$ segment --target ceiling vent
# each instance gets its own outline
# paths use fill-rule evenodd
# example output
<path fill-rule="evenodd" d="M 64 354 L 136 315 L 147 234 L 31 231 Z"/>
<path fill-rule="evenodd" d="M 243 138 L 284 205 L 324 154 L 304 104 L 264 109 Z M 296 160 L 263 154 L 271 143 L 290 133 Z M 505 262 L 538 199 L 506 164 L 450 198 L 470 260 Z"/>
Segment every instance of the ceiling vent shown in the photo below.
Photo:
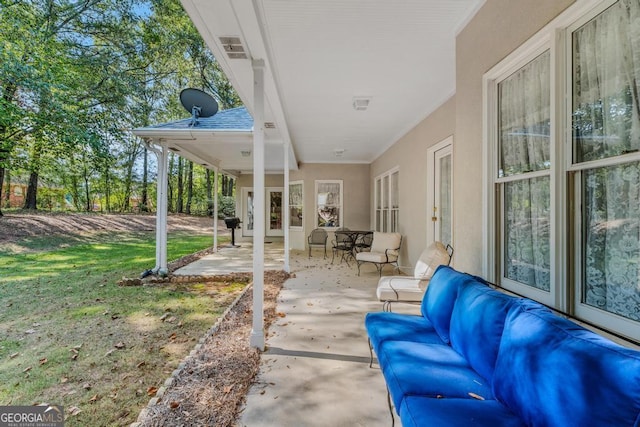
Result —
<path fill-rule="evenodd" d="M 242 150 L 241 153 L 242 157 L 250 157 L 251 155 L 251 151 L 249 150 Z"/>
<path fill-rule="evenodd" d="M 265 122 L 264 125 L 265 128 L 268 129 L 275 129 L 275 123 L 273 122 Z"/>
<path fill-rule="evenodd" d="M 224 49 L 230 59 L 246 59 L 248 58 L 244 47 L 239 37 L 234 36 L 230 37 L 219 37 L 220 42 Z"/>
<path fill-rule="evenodd" d="M 357 111 L 363 111 L 367 110 L 368 107 L 371 100 L 371 98 L 369 97 L 354 97 L 353 100 L 353 108 Z"/>
<path fill-rule="evenodd" d="M 345 150 L 346 149 L 341 148 L 339 149 L 334 149 L 334 153 L 335 157 L 339 158 L 343 157 Z"/>

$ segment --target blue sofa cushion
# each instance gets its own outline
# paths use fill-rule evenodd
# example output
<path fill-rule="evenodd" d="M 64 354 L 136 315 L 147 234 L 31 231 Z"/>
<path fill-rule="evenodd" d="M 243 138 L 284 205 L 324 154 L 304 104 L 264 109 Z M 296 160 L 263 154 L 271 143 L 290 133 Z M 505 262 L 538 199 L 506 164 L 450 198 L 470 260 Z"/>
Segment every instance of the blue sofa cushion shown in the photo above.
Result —
<path fill-rule="evenodd" d="M 430 281 L 422 301 L 421 308 L 422 315 L 430 320 L 442 340 L 448 344 L 450 341 L 450 325 L 451 315 L 457 295 L 459 286 L 464 283 L 473 281 L 473 277 L 467 274 L 459 272 L 448 266 L 441 265 L 435 271 Z"/>
<path fill-rule="evenodd" d="M 473 399 L 472 394 L 488 399 L 494 399 L 490 384 L 471 368 L 465 359 L 449 346 L 444 345 L 397 341 L 386 341 L 381 344 L 379 358 L 386 360 L 381 366 L 388 388 L 395 406 L 399 408 L 405 396 L 418 395 L 429 397 L 448 397 Z"/>
<path fill-rule="evenodd" d="M 365 326 L 372 346 L 380 360 L 379 347 L 381 343 L 387 340 L 406 341 L 418 342 L 436 344 L 444 344 L 428 319 L 422 316 L 385 312 L 377 312 L 373 313 L 368 313 L 365 317 Z"/>
<path fill-rule="evenodd" d="M 408 396 L 403 401 L 399 411 L 403 427 L 446 426 L 460 426 L 469 427 L 476 426 L 499 427 L 524 427 L 525 425 L 516 415 L 496 400 L 456 399 L 442 399 L 414 396 Z"/>
<path fill-rule="evenodd" d="M 558 316 L 530 301 L 521 301 L 512 310 L 507 318 L 493 379 L 493 389 L 497 398 L 504 403 L 529 426 L 640 426 L 640 352 L 620 346 L 572 322 Z"/>
<path fill-rule="evenodd" d="M 452 313 L 450 331 L 452 347 L 469 361 L 470 366 L 486 379 L 491 382 L 496 361 L 504 326 L 505 320 L 510 308 L 517 299 L 492 289 L 485 284 L 475 280 L 461 285 Z"/>

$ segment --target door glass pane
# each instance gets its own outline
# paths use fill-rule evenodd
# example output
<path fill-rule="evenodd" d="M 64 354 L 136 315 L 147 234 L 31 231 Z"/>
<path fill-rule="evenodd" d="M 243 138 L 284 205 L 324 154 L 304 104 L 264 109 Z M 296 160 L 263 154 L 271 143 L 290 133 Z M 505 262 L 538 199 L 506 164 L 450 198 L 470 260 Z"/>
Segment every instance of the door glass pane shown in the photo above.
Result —
<path fill-rule="evenodd" d="M 248 193 L 247 200 L 247 220 L 246 229 L 249 230 L 253 230 L 254 228 L 254 205 L 253 201 L 254 195 L 253 191 L 249 191 Z"/>
<path fill-rule="evenodd" d="M 504 266 L 504 274 L 506 278 L 546 291 L 550 291 L 550 181 L 549 176 L 504 183 L 504 251 L 505 255 Z"/>
<path fill-rule="evenodd" d="M 303 187 L 302 183 L 297 183 L 295 184 L 290 184 L 290 191 L 289 196 L 290 200 L 289 207 L 290 216 L 289 221 L 289 227 L 303 227 Z"/>
<path fill-rule="evenodd" d="M 585 304 L 634 320 L 640 320 L 640 163 L 636 162 L 629 164 L 598 168 L 585 171 L 582 182 L 584 198 L 583 227 L 584 240 L 583 257 L 584 286 L 582 300 Z"/>
<path fill-rule="evenodd" d="M 445 245 L 451 243 L 452 234 L 451 183 L 451 156 L 450 154 L 439 159 L 439 183 L 440 181 L 439 196 L 440 209 L 439 216 L 439 240 Z"/>
<path fill-rule="evenodd" d="M 270 191 L 269 212 L 269 230 L 282 230 L 282 192 L 278 191 Z"/>
<path fill-rule="evenodd" d="M 636 0 L 621 0 L 574 32 L 572 37 L 573 49 L 573 120 L 574 162 L 583 162 L 607 158 L 640 150 L 640 36 L 638 30 L 640 26 L 640 2 Z"/>
<path fill-rule="evenodd" d="M 550 55 L 547 51 L 498 84 L 499 115 L 498 132 L 500 155 L 498 177 L 515 175 L 529 172 L 550 169 Z"/>

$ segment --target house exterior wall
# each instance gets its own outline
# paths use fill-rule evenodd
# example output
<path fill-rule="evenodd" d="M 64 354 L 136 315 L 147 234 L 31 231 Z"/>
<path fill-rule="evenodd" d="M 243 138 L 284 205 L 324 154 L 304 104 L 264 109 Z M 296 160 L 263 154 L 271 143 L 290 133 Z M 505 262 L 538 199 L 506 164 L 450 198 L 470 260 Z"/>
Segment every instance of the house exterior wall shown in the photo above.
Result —
<path fill-rule="evenodd" d="M 315 226 L 315 180 L 343 180 L 343 225 L 354 230 L 371 228 L 370 219 L 370 164 L 312 164 L 300 164 L 299 170 L 290 171 L 290 181 L 304 181 L 304 230 L 290 230 L 290 249 L 304 250 L 306 246 L 306 237 Z M 253 188 L 253 174 L 240 175 L 237 180 L 237 193 L 236 212 L 237 216 L 242 217 L 242 189 L 246 187 Z M 285 177 L 281 174 L 269 175 L 265 175 L 265 187 L 283 187 Z M 333 236 L 330 234 L 328 249 Z"/>
<path fill-rule="evenodd" d="M 399 167 L 399 204 L 400 210 L 399 231 L 403 236 L 400 261 L 401 265 L 408 266 L 413 266 L 426 245 L 427 233 L 427 163 L 428 159 L 427 152 L 429 148 L 445 139 L 453 134 L 455 129 L 455 97 L 451 97 L 440 107 L 406 134 L 381 156 L 372 163 L 369 179 L 371 206 L 371 224 L 374 224 L 374 188 L 373 183 L 376 177 L 395 167 Z M 454 147 L 456 143 L 454 138 Z"/>
<path fill-rule="evenodd" d="M 483 96 L 482 77 L 486 72 L 533 35 L 574 2 L 573 0 L 528 0 L 524 1 L 500 0 L 488 0 L 456 38 L 456 122 L 454 148 L 454 217 L 453 221 L 454 227 L 455 264 L 457 268 L 475 274 L 482 274 L 482 200 L 483 166 L 481 161 L 483 153 Z"/>

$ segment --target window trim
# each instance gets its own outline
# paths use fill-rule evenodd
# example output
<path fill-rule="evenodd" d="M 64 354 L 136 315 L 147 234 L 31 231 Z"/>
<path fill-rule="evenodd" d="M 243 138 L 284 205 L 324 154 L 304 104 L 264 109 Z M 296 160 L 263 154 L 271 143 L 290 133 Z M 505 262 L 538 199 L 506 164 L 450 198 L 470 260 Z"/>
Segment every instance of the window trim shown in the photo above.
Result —
<path fill-rule="evenodd" d="M 495 236 L 501 231 L 498 212 L 500 197 L 499 184 L 509 180 L 497 178 L 498 162 L 497 125 L 498 111 L 497 84 L 533 59 L 547 48 L 550 49 L 551 123 L 551 184 L 550 192 L 551 198 L 551 257 L 550 261 L 551 277 L 550 302 L 532 295 L 526 296 L 547 304 L 560 311 L 595 324 L 601 328 L 625 335 L 635 340 L 640 339 L 638 322 L 581 303 L 581 261 L 582 236 L 578 195 L 581 190 L 579 177 L 583 170 L 599 167 L 616 165 L 640 160 L 640 153 L 632 153 L 600 160 L 578 163 L 573 163 L 573 142 L 571 116 L 572 82 L 572 32 L 614 4 L 618 0 L 584 0 L 577 1 L 491 69 L 483 77 L 483 163 L 485 167 L 483 175 L 482 244 L 483 250 L 482 273 L 488 280 L 496 282 L 503 249 Z"/>
<path fill-rule="evenodd" d="M 400 196 L 399 173 L 400 167 L 396 166 L 380 174 L 374 178 L 374 202 L 373 206 L 374 210 L 374 230 L 380 232 L 399 232 L 400 224 Z M 398 205 L 395 209 L 391 205 L 393 187 L 391 183 L 393 174 L 397 174 L 398 186 L 398 193 L 397 195 Z M 395 211 L 398 219 L 395 231 L 392 226 L 393 211 Z M 378 200 L 378 185 L 380 189 L 380 195 L 382 201 Z M 388 208 L 384 207 L 384 200 L 388 200 Z M 385 188 L 385 178 L 387 178 L 387 188 Z M 377 214 L 380 210 L 380 215 Z M 383 227 L 384 224 L 388 227 Z"/>
<path fill-rule="evenodd" d="M 340 227 L 344 227 L 344 211 L 343 207 L 344 203 L 344 191 L 343 180 L 315 180 L 314 203 L 315 208 L 314 213 L 314 224 L 313 228 L 322 228 L 328 230 L 334 230 Z M 340 201 L 339 205 L 335 205 L 339 208 L 339 225 L 336 227 L 323 227 L 319 225 L 318 220 L 318 188 L 319 184 L 339 184 L 340 188 Z"/>
<path fill-rule="evenodd" d="M 289 189 L 293 185 L 301 185 L 301 197 L 302 199 L 301 204 L 297 205 L 290 204 L 288 205 L 289 211 L 287 214 L 289 215 L 289 224 L 291 224 L 290 220 L 291 210 L 292 207 L 300 207 L 302 214 L 302 225 L 296 226 L 289 225 L 289 230 L 300 231 L 304 229 L 305 214 L 304 205 L 304 196 L 305 192 L 304 187 L 304 180 L 297 180 L 295 181 L 289 181 Z"/>

